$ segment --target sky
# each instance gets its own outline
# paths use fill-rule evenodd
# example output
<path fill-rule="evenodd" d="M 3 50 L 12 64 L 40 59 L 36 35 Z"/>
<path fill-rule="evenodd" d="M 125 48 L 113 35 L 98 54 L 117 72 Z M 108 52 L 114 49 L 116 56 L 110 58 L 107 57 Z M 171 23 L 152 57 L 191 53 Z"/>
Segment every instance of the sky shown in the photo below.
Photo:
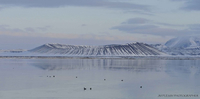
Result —
<path fill-rule="evenodd" d="M 94 45 L 117 44 L 123 44 L 135 42 L 141 42 L 150 44 L 154 44 L 159 43 L 163 44 L 167 41 L 172 38 L 183 36 L 199 36 L 200 30 L 200 0 L 0 0 L 0 49 L 31 49 L 47 43 L 57 43 L 75 45 Z"/>

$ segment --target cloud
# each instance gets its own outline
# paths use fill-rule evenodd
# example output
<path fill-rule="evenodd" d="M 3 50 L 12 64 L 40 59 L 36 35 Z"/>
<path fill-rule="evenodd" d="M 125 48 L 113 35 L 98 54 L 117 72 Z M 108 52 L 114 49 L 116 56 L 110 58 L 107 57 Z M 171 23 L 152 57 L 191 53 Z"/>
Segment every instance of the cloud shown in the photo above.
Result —
<path fill-rule="evenodd" d="M 125 14 L 128 13 L 140 14 L 143 15 L 154 16 L 154 14 L 152 14 L 150 10 L 149 12 L 147 11 L 145 12 L 134 10 L 135 11 L 131 10 L 127 10 L 129 11 L 124 11 Z"/>
<path fill-rule="evenodd" d="M 199 3 L 200 5 L 200 0 L 187 0 L 185 3 L 186 6 L 182 8 L 184 9 L 189 10 L 200 10 L 200 6 Z"/>
<path fill-rule="evenodd" d="M 188 28 L 182 29 L 176 29 L 173 27 L 182 27 L 185 25 L 180 25 L 164 23 L 155 22 L 147 19 L 141 18 L 131 18 L 133 19 L 129 19 L 126 21 L 117 26 L 112 27 L 111 29 L 116 29 L 123 32 L 135 34 L 145 34 L 161 36 L 174 36 L 191 35 L 198 35 L 200 32 L 200 24 L 190 24 L 185 26 Z M 141 21 L 141 19 L 143 20 L 145 21 Z"/>
<path fill-rule="evenodd" d="M 124 2 L 113 2 L 106 0 L 0 0 L 0 4 L 3 5 L 10 6 L 14 6 L 31 7 L 45 7 L 49 8 L 56 7 L 73 6 L 86 7 L 98 7 L 113 8 L 135 10 L 149 11 L 150 7 L 151 6 L 137 4 Z"/>
<path fill-rule="evenodd" d="M 140 30 L 149 29 L 153 29 L 158 27 L 154 25 L 131 25 L 127 24 L 129 25 L 122 25 L 113 27 L 112 29 L 117 29 L 121 31 L 132 32 Z"/>
<path fill-rule="evenodd" d="M 154 22 L 154 21 L 143 18 L 137 17 L 135 18 L 131 18 L 126 21 L 121 23 L 122 24 L 133 24 L 137 25 L 146 24 L 153 24 L 165 26 L 178 27 L 183 27 L 184 25 L 171 24 L 167 23 L 158 22 Z"/>
<path fill-rule="evenodd" d="M 36 30 L 34 28 L 28 27 L 24 29 L 26 30 L 24 31 L 31 32 L 35 32 Z"/>
<path fill-rule="evenodd" d="M 45 26 L 43 27 L 38 27 L 36 28 L 40 31 L 46 31 L 52 27 L 50 26 Z"/>
<path fill-rule="evenodd" d="M 21 33 L 26 33 L 24 34 L 29 33 L 43 32 L 46 31 L 50 28 L 52 27 L 48 26 L 34 28 L 32 27 L 26 27 L 23 29 L 16 28 L 12 28 L 8 25 L 0 25 L 0 33 L 14 33 L 12 34 Z"/>
<path fill-rule="evenodd" d="M 147 34 L 151 35 L 166 36 L 181 35 L 181 32 L 177 30 L 169 28 L 162 28 L 158 26 L 154 25 L 121 25 L 113 27 L 110 29 L 116 29 L 120 31 L 126 32 L 126 33 L 141 34 Z"/>
<path fill-rule="evenodd" d="M 123 38 L 122 36 L 115 36 L 107 34 L 78 34 L 61 33 L 49 33 L 51 32 L 45 33 L 40 33 L 41 30 L 42 32 L 48 29 L 49 27 L 50 29 L 50 26 L 40 27 L 35 28 L 31 27 L 27 27 L 23 29 L 16 28 L 12 28 L 8 25 L 0 25 L 0 35 L 14 36 L 19 37 L 41 37 L 52 38 L 69 39 L 88 39 L 105 40 L 109 41 L 116 40 L 127 40 L 127 37 Z M 131 39 L 132 38 L 128 39 L 131 40 Z"/>
<path fill-rule="evenodd" d="M 83 24 L 81 25 L 82 27 L 87 26 L 86 24 Z"/>
<path fill-rule="evenodd" d="M 0 10 L 4 9 L 4 7 L 0 7 Z"/>
<path fill-rule="evenodd" d="M 198 11 L 200 10 L 200 6 L 199 3 L 200 5 L 200 0 L 170 0 L 173 1 L 179 1 L 184 2 L 184 6 L 182 7 L 181 8 L 181 9 L 186 10 L 193 11 L 191 10 Z"/>
<path fill-rule="evenodd" d="M 13 29 L 9 27 L 11 26 L 8 25 L 0 25 L 0 32 L 9 32 L 7 31 L 12 32 L 24 32 L 24 31 L 18 28 L 13 28 Z"/>
<path fill-rule="evenodd" d="M 143 24 L 149 22 L 149 20 L 142 18 L 132 18 L 130 19 L 129 19 L 125 22 L 121 23 L 124 24 Z"/>
<path fill-rule="evenodd" d="M 191 24 L 189 25 L 188 26 L 191 31 L 200 31 L 200 24 Z"/>
<path fill-rule="evenodd" d="M 172 24 L 159 22 L 155 22 L 155 24 L 166 26 L 175 27 L 182 27 L 186 25 L 182 25 Z"/>

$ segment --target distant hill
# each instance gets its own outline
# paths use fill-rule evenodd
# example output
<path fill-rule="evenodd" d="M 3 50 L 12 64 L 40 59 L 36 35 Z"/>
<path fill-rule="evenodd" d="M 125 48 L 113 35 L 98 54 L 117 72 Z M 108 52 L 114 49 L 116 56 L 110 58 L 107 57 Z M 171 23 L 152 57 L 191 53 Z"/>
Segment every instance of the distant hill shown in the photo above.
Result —
<path fill-rule="evenodd" d="M 162 55 L 166 55 L 166 54 L 152 47 L 147 44 L 135 42 L 135 43 L 126 44 L 122 45 L 113 44 L 109 45 L 97 46 L 79 46 L 73 45 L 55 44 L 45 44 L 36 48 L 29 50 L 30 52 L 35 53 L 48 54 L 52 54 L 72 56 L 147 56 Z"/>
<path fill-rule="evenodd" d="M 159 50 L 171 55 L 200 55 L 200 39 L 199 37 L 195 37 L 189 36 L 191 37 L 182 37 L 174 38 L 166 42 L 165 45 L 159 44 L 151 44 L 151 46 Z"/>
<path fill-rule="evenodd" d="M 198 37 L 177 37 L 179 38 L 174 38 L 166 42 L 165 45 L 170 48 L 185 48 L 183 49 L 188 48 L 199 48 L 200 46 L 200 38 Z"/>

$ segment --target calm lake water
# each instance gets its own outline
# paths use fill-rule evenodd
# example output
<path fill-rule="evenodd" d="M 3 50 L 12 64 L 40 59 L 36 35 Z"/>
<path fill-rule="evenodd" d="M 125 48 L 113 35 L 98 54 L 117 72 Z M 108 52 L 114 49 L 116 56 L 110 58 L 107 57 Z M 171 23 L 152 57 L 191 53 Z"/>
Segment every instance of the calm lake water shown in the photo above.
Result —
<path fill-rule="evenodd" d="M 168 99 L 198 99 L 200 94 L 200 60 L 149 60 L 113 59 L 0 59 L 0 99 Z M 86 90 L 83 90 L 85 86 Z"/>

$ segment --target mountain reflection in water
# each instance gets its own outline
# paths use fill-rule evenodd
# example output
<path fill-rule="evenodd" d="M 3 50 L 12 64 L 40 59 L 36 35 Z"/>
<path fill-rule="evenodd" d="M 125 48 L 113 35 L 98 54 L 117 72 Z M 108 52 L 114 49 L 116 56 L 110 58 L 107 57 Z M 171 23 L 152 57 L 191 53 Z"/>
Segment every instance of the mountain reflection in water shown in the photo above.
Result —
<path fill-rule="evenodd" d="M 196 75 L 199 75 L 200 71 L 199 67 L 198 69 L 198 64 L 200 64 L 200 61 L 198 60 L 155 60 L 141 60 L 121 59 L 56 59 L 50 59 L 46 60 L 34 60 L 36 61 L 30 64 L 32 65 L 39 68 L 43 70 L 51 70 L 49 71 L 58 70 L 71 70 L 75 69 L 79 70 L 96 69 L 102 70 L 100 69 L 107 70 L 124 70 L 134 72 L 165 72 L 170 75 L 176 75 L 176 73 L 192 73 Z"/>
<path fill-rule="evenodd" d="M 111 59 L 71 59 L 61 60 L 57 60 L 53 59 L 55 60 L 35 60 L 38 61 L 30 64 L 41 69 L 46 70 L 64 70 L 81 69 L 97 69 L 114 70 L 125 70 L 129 71 L 144 72 L 152 71 L 157 72 L 161 71 L 163 69 L 164 63 L 163 64 L 161 63 L 165 61 L 155 61 L 157 62 L 150 60 L 129 60 Z"/>
<path fill-rule="evenodd" d="M 103 99 L 165 99 L 168 97 L 157 97 L 160 95 L 199 95 L 200 89 L 200 72 L 199 68 L 200 60 L 164 60 L 130 59 L 2 59 L 0 62 L 0 80 L 1 78 L 0 87 L 1 85 L 0 92 L 1 90 L 0 98 L 5 99 L 15 99 L 17 96 L 20 99 L 40 99 L 42 96 L 46 99 L 89 99 L 99 99 L 100 96 Z M 174 99 L 178 98 L 185 99 L 196 99 L 199 97 L 170 97 Z M 88 90 L 90 87 L 93 90 Z M 87 88 L 87 90 L 82 89 Z"/>

